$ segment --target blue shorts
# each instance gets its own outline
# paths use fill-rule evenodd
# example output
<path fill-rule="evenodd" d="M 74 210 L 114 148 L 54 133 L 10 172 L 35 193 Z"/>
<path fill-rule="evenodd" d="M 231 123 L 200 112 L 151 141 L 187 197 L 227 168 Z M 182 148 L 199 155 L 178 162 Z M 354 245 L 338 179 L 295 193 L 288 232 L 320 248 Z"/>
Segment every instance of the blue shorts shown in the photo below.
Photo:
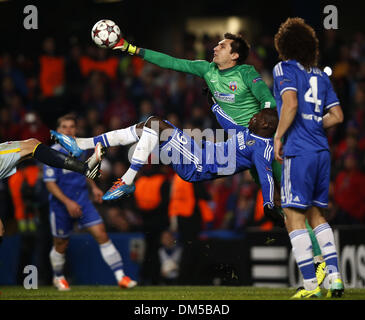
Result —
<path fill-rule="evenodd" d="M 230 145 L 228 141 L 215 143 L 208 140 L 201 140 L 197 141 L 183 131 L 164 120 L 174 127 L 167 140 L 160 145 L 160 159 L 163 164 L 171 165 L 175 172 L 185 181 L 194 182 L 209 180 L 218 178 L 236 173 L 237 169 L 236 143 L 235 137 L 231 138 Z"/>
<path fill-rule="evenodd" d="M 199 181 L 203 167 L 202 166 L 203 159 L 202 158 L 202 148 L 197 144 L 195 140 L 178 128 L 174 127 L 173 132 L 166 142 L 162 143 L 160 146 L 160 159 L 163 164 L 171 165 L 175 172 L 185 181 Z M 172 124 L 167 121 L 166 122 L 173 126 Z"/>
<path fill-rule="evenodd" d="M 103 221 L 100 216 L 98 212 L 94 206 L 90 201 L 84 201 L 78 204 L 81 206 L 82 214 L 81 218 L 72 218 L 69 214 L 66 208 L 63 204 L 54 203 L 50 203 L 50 222 L 52 234 L 54 237 L 63 238 L 68 238 L 70 235 L 70 233 L 73 229 L 74 222 L 78 222 L 78 226 L 80 229 L 103 223 Z"/>
<path fill-rule="evenodd" d="M 322 151 L 320 152 L 303 155 L 290 157 L 285 157 L 283 162 L 281 184 L 281 197 L 282 207 L 292 207 L 302 209 L 306 209 L 313 206 L 325 208 L 328 207 L 328 198 L 330 178 L 330 168 L 331 164 L 329 151 Z"/>

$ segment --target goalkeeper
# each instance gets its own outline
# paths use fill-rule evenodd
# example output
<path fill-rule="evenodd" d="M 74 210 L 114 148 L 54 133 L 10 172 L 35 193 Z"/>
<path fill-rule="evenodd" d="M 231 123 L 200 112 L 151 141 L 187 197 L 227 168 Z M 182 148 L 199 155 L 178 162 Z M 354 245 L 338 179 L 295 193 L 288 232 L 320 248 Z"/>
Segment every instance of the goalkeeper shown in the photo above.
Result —
<path fill-rule="evenodd" d="M 214 98 L 213 103 L 217 103 L 228 116 L 238 125 L 247 127 L 250 119 L 263 108 L 276 108 L 276 102 L 267 86 L 253 66 L 244 63 L 248 56 L 250 48 L 249 45 L 242 36 L 226 33 L 223 40 L 220 41 L 214 49 L 214 54 L 213 61 L 209 62 L 204 60 L 193 60 L 178 59 L 162 53 L 147 49 L 139 48 L 130 44 L 123 38 L 115 45 L 113 49 L 119 49 L 138 56 L 149 62 L 164 68 L 196 75 L 204 79 L 207 85 L 209 90 Z M 281 166 L 276 160 L 273 166 L 274 179 L 279 183 L 281 178 Z M 260 185 L 257 172 L 254 168 L 250 171 L 256 183 Z M 276 194 L 280 195 L 280 188 L 275 188 Z"/>

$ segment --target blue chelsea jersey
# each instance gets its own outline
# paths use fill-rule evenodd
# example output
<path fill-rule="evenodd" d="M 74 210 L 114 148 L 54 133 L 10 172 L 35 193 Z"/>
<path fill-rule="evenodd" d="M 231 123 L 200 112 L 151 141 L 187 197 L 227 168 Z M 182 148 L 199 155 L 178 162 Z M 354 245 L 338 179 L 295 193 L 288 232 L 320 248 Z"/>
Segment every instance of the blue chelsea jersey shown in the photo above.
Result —
<path fill-rule="evenodd" d="M 75 201 L 83 201 L 83 199 L 88 199 L 88 191 L 86 179 L 84 175 L 65 169 L 59 168 L 55 168 L 44 164 L 43 169 L 43 181 L 46 182 L 52 181 L 55 182 L 65 195 L 71 199 Z M 56 150 L 65 154 L 68 154 L 68 152 L 58 144 L 52 145 L 52 149 Z M 58 202 L 58 200 L 50 193 L 49 198 L 52 203 L 54 201 Z M 79 158 L 79 160 L 83 160 L 85 154 L 83 153 Z"/>
<path fill-rule="evenodd" d="M 216 165 L 216 169 L 211 171 L 224 172 L 228 172 L 225 174 L 233 174 L 255 167 L 258 174 L 262 190 L 264 201 L 264 205 L 268 204 L 273 205 L 274 185 L 273 174 L 271 166 L 274 156 L 273 149 L 273 139 L 261 137 L 253 133 L 247 128 L 239 125 L 221 109 L 219 105 L 216 104 L 212 106 L 212 110 L 223 129 L 229 134 L 234 133 L 227 141 L 213 144 L 216 149 L 214 153 L 217 158 L 223 154 L 229 157 L 228 166 L 224 168 L 218 166 L 217 163 L 222 163 L 221 159 L 217 159 Z M 235 150 L 234 155 L 230 156 L 229 150 Z"/>
<path fill-rule="evenodd" d="M 292 156 L 304 154 L 311 152 L 317 152 L 323 150 L 329 150 L 328 142 L 323 125 L 323 117 L 329 109 L 340 104 L 339 100 L 326 73 L 317 68 L 313 68 L 306 70 L 301 64 L 294 60 L 289 60 L 280 62 L 273 68 L 274 86 L 274 95 L 277 105 L 279 117 L 281 113 L 282 103 L 282 95 L 286 90 L 291 90 L 297 93 L 298 106 L 297 113 L 293 122 L 284 137 L 284 156 Z"/>

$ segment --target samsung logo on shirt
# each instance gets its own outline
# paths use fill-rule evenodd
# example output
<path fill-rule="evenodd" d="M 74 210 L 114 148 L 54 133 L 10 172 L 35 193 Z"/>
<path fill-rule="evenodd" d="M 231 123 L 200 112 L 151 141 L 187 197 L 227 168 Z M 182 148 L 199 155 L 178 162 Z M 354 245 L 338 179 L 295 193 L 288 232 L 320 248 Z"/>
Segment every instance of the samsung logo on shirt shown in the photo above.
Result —
<path fill-rule="evenodd" d="M 319 122 L 323 121 L 322 120 L 322 117 L 317 116 L 312 114 L 306 114 L 302 113 L 302 118 L 305 120 L 313 120 Z"/>
<path fill-rule="evenodd" d="M 238 146 L 239 144 L 239 149 L 242 150 L 246 148 L 245 142 L 244 135 L 242 131 L 241 131 L 239 132 L 238 132 L 237 136 Z"/>
<path fill-rule="evenodd" d="M 214 92 L 214 96 L 218 101 L 234 103 L 235 101 L 235 95 L 233 94 L 229 94 L 223 93 L 216 91 Z"/>

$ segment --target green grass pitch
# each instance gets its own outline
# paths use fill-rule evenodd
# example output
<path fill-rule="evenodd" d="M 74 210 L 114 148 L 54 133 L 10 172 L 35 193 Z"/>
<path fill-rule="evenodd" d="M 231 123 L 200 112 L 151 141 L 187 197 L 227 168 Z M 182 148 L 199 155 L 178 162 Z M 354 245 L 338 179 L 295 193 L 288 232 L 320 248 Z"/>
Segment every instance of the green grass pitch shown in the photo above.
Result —
<path fill-rule="evenodd" d="M 124 289 L 120 289 L 116 286 L 72 286 L 72 290 L 65 292 L 59 292 L 54 287 L 46 286 L 27 290 L 19 286 L 7 286 L 5 287 L 0 287 L 0 300 L 287 300 L 295 293 L 295 289 L 289 288 L 269 288 L 247 287 L 211 286 L 141 286 L 128 290 Z M 346 289 L 345 294 L 340 300 L 365 300 L 365 289 Z M 323 290 L 324 297 L 327 290 Z"/>

